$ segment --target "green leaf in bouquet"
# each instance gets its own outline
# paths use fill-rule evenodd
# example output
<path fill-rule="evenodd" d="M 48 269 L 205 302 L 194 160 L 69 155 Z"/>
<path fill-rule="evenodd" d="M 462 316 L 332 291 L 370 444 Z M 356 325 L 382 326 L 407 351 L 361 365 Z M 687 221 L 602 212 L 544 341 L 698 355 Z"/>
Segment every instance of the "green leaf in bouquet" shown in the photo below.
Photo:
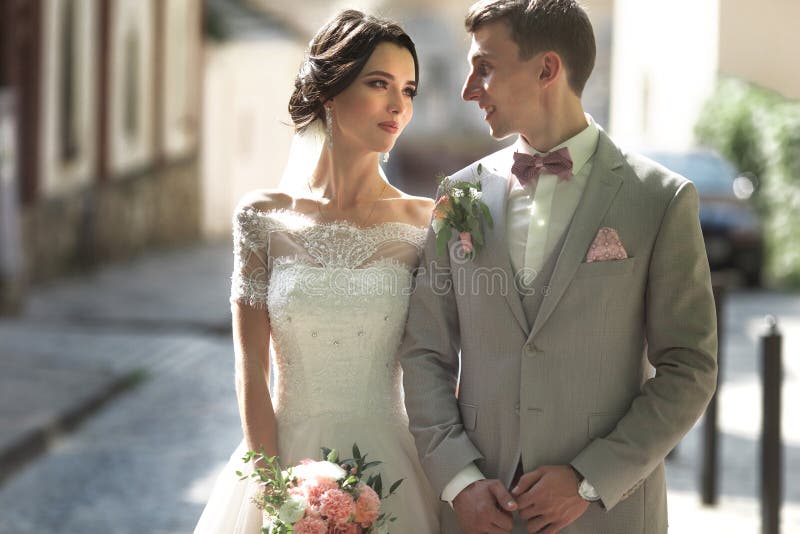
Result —
<path fill-rule="evenodd" d="M 325 461 L 326 461 L 328 457 L 332 450 L 333 449 L 331 449 L 327 447 L 321 447 L 322 455 L 322 460 Z"/>
<path fill-rule="evenodd" d="M 373 489 L 378 495 L 381 498 L 383 498 L 382 491 L 382 481 L 381 476 L 379 473 L 375 478 L 374 482 Z"/>
<path fill-rule="evenodd" d="M 375 467 L 378 465 L 382 464 L 384 462 L 380 461 L 376 460 L 377 461 L 373 461 L 363 464 L 362 468 L 364 471 L 371 468 Z"/>
<path fill-rule="evenodd" d="M 493 226 L 493 219 L 490 211 L 488 207 L 485 203 L 481 202 L 479 205 L 482 212 L 485 220 L 489 227 L 492 228 Z"/>
<path fill-rule="evenodd" d="M 392 495 L 399 487 L 403 481 L 404 479 L 401 478 L 392 484 L 389 490 L 389 495 Z"/>
<path fill-rule="evenodd" d="M 354 443 L 352 449 L 353 454 L 353 458 L 357 461 L 361 459 L 361 454 L 359 449 L 356 443 Z"/>
<path fill-rule="evenodd" d="M 478 163 L 477 167 L 477 171 L 478 175 L 482 174 L 483 170 L 483 167 L 481 163 Z M 480 185 L 479 186 L 480 188 Z"/>

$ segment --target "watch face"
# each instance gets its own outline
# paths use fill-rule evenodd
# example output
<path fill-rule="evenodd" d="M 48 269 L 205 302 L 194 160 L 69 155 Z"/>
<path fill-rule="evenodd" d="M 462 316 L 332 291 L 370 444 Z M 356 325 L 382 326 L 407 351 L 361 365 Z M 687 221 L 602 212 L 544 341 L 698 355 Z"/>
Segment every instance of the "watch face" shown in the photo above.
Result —
<path fill-rule="evenodd" d="M 585 479 L 581 481 L 578 493 L 583 499 L 591 502 L 599 500 L 599 494 L 593 486 Z"/>

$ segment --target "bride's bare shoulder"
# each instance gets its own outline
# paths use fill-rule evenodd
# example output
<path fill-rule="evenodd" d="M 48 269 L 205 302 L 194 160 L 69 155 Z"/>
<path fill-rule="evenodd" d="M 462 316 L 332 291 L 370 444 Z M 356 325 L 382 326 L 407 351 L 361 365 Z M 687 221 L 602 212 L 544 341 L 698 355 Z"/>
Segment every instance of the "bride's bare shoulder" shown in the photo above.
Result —
<path fill-rule="evenodd" d="M 267 212 L 272 210 L 291 209 L 294 204 L 294 198 L 285 192 L 273 189 L 260 189 L 251 191 L 242 196 L 237 205 L 236 212 L 240 212 L 248 209 L 252 209 L 262 212 Z"/>
<path fill-rule="evenodd" d="M 431 198 L 403 194 L 404 218 L 413 225 L 423 227 L 428 225 L 430 221 L 432 211 L 434 206 L 434 202 Z"/>

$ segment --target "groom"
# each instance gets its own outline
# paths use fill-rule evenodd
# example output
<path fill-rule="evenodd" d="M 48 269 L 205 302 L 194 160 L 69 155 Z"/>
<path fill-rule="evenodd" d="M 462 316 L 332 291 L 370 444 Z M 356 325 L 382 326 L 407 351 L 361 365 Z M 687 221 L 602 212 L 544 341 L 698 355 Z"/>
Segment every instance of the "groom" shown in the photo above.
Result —
<path fill-rule="evenodd" d="M 446 255 L 439 255 L 431 232 L 410 305 L 408 325 L 400 353 L 409 423 L 426 473 L 442 500 L 443 532 L 553 532 L 596 534 L 666 533 L 667 520 L 664 458 L 704 411 L 716 383 L 716 321 L 709 272 L 698 216 L 698 196 L 691 182 L 639 155 L 623 152 L 583 110 L 580 96 L 595 62 L 595 42 L 588 16 L 575 0 L 485 0 L 472 6 L 465 23 L 473 39 L 468 59 L 472 66 L 461 96 L 482 108 L 493 138 L 517 135 L 516 143 L 452 175 L 452 180 L 480 181 L 495 224 L 486 230 L 486 246 L 469 260 L 453 240 Z"/>

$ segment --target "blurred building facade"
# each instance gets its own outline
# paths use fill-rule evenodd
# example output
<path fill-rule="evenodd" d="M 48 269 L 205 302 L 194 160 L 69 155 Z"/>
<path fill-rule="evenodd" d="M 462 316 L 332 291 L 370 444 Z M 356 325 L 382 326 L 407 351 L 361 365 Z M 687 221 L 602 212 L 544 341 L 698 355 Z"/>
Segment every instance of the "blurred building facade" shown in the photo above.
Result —
<path fill-rule="evenodd" d="M 13 151 L 6 150 L 5 160 L 15 160 L 14 175 L 2 190 L 4 214 L 0 221 L 5 228 L 17 228 L 16 238 L 7 235 L 0 244 L 5 250 L 6 265 L 0 300 L 10 306 L 19 298 L 21 285 L 43 281 L 68 272 L 88 268 L 105 261 L 123 259 L 149 247 L 184 242 L 200 235 L 199 145 L 203 8 L 201 0 L 7 0 L 0 2 L 0 90 L 10 104 L 5 107 L 6 122 L 13 125 Z"/>
<path fill-rule="evenodd" d="M 800 98 L 800 78 L 797 74 L 797 52 L 800 48 L 800 35 L 795 31 L 796 21 L 800 19 L 800 3 L 795 0 L 771 0 L 764 2 L 740 0 L 615 0 L 610 131 L 619 139 L 628 144 L 679 150 L 694 145 L 693 129 L 700 110 L 713 91 L 719 75 L 734 76 L 778 92 L 789 98 Z"/>

